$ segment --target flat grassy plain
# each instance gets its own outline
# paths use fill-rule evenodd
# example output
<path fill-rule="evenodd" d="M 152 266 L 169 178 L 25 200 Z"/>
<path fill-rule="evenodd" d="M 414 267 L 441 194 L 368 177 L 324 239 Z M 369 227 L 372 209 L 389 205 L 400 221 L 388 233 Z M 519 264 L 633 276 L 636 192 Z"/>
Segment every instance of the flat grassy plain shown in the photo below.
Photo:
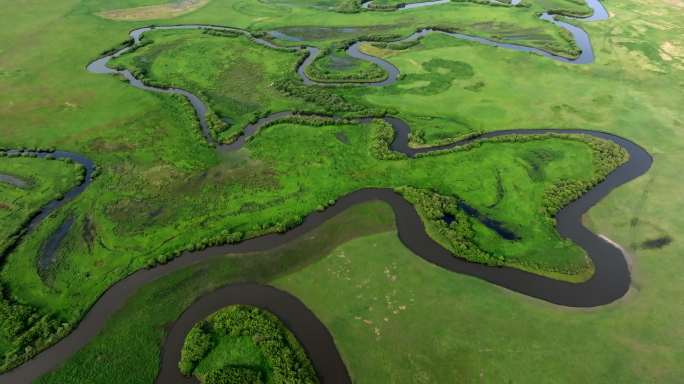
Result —
<path fill-rule="evenodd" d="M 680 2 L 605 2 L 614 18 L 586 26 L 597 53 L 597 62 L 589 66 L 571 66 L 524 54 L 448 41 L 440 43 L 450 59 L 470 64 L 476 74 L 466 83 L 456 75 L 449 90 L 430 95 L 347 92 L 345 96 L 378 106 L 391 105 L 408 121 L 425 121 L 430 116 L 459 125 L 458 131 L 450 126 L 436 133 L 440 124 L 423 127 L 428 142 L 471 131 L 510 128 L 561 127 L 599 129 L 623 135 L 645 146 L 655 157 L 654 167 L 647 176 L 619 189 L 591 211 L 586 220 L 594 229 L 628 247 L 633 258 L 634 290 L 623 302 L 587 313 L 557 309 L 463 278 L 474 287 L 453 307 L 438 305 L 442 318 L 453 324 L 459 313 L 472 315 L 470 324 L 490 324 L 491 339 L 510 342 L 508 358 L 490 359 L 487 350 L 480 351 L 475 330 L 456 336 L 473 343 L 459 376 L 470 382 L 480 380 L 479 363 L 504 372 L 498 377 L 524 378 L 556 363 L 577 362 L 546 371 L 558 376 L 580 374 L 599 382 L 612 381 L 594 355 L 579 347 L 590 341 L 601 357 L 624 356 L 624 360 L 608 362 L 630 382 L 676 382 L 681 375 L 682 333 L 677 324 L 684 314 L 672 298 L 681 297 L 681 261 L 682 201 L 672 195 L 683 188 L 677 164 L 682 164 L 681 110 L 684 62 Z M 50 146 L 81 152 L 101 166 L 103 174 L 85 193 L 65 207 L 78 213 L 81 227 L 87 218 L 97 224 L 97 233 L 105 246 L 87 254 L 82 239 L 67 240 L 69 252 L 88 256 L 64 259 L 62 275 L 50 289 L 37 286 L 30 254 L 64 215 L 62 210 L 36 232 L 22 253 L 15 254 L 11 276 L 16 287 L 30 287 L 22 301 L 66 312 L 69 305 L 76 309 L 65 317 L 75 318 L 108 285 L 159 256 L 163 250 L 155 247 L 169 239 L 183 245 L 197 239 L 173 238 L 191 227 L 193 233 L 220 214 L 199 217 L 186 228 L 172 224 L 185 217 L 169 208 L 155 215 L 160 207 L 178 206 L 153 199 L 196 191 L 205 172 L 245 161 L 238 156 L 221 158 L 203 144 L 190 109 L 171 97 L 138 91 L 112 77 L 88 74 L 83 68 L 88 61 L 126 38 L 127 31 L 140 23 L 105 21 L 92 14 L 104 10 L 152 3 L 59 0 L 52 2 L 27 2 L 3 12 L 1 25 L 0 88 L 10 90 L 0 93 L 0 146 Z M 297 24 L 305 27 L 332 26 L 386 27 L 386 31 L 408 32 L 433 20 L 487 35 L 495 34 L 491 19 L 513 31 L 532 29 L 553 41 L 563 41 L 555 28 L 532 17 L 531 10 L 540 9 L 536 2 L 530 10 L 455 4 L 399 13 L 368 12 L 356 15 L 330 14 L 319 9 L 286 7 L 287 3 L 264 3 L 253 1 L 214 1 L 198 11 L 170 21 L 214 23 L 265 30 Z M 146 380 L 151 382 L 156 368 L 159 335 L 127 345 L 145 345 Z M 399 370 L 401 356 L 393 353 L 396 342 L 372 347 Z M 396 63 L 408 77 L 424 70 L 422 64 L 411 67 L 409 56 L 397 57 Z M 421 45 L 403 53 L 424 63 L 436 57 Z M 422 365 L 434 370 L 445 368 L 430 349 Z M 406 284 L 403 289 L 431 288 L 423 281 Z M 350 364 L 356 378 L 373 373 Z M 222 204 L 218 201 L 208 205 L 198 199 L 197 205 L 209 211 Z M 529 324 L 539 324 L 537 338 L 529 339 Z M 321 304 L 314 310 L 332 328 L 324 309 Z M 125 231 L 136 234 L 138 241 L 122 241 Z M 539 357 L 551 354 L 566 358 L 552 361 Z M 572 334 L 558 342 L 559 329 Z M 68 278 L 79 283 L 78 290 L 66 284 Z M 137 328 L 128 328 L 120 333 L 138 334 Z M 458 360 L 447 351 L 449 365 Z M 591 326 L 603 323 L 601 334 Z M 132 371 L 123 369 L 110 380 Z M 420 89 L 427 80 L 411 85 Z M 285 130 L 296 131 L 301 127 L 288 126 Z M 134 225 L 121 225 L 129 217 Z M 436 310 L 430 306 L 421 316 Z M 556 322 L 544 321 L 550 315 Z"/>
<path fill-rule="evenodd" d="M 605 21 L 580 24 L 590 32 L 598 61 L 590 65 L 567 65 L 529 54 L 465 42 L 441 35 L 431 35 L 421 40 L 421 44 L 405 50 L 388 50 L 367 46 L 365 51 L 386 58 L 400 69 L 404 79 L 389 88 L 358 91 L 368 103 L 396 108 L 400 116 L 414 123 L 417 131 L 423 131 L 424 144 L 438 143 L 466 133 L 516 128 L 585 128 L 624 134 L 646 147 L 654 132 L 669 132 L 679 119 L 674 106 L 679 100 L 669 84 L 681 85 L 682 51 L 672 50 L 680 55 L 670 57 L 666 52 L 666 47 L 681 47 L 681 43 L 664 40 L 660 43 L 663 47 L 635 44 L 618 34 L 625 28 L 619 17 Z M 662 29 L 647 29 L 644 34 L 654 40 L 669 30 L 666 20 L 659 20 Z M 442 60 L 460 63 L 457 72 L 437 65 Z M 644 97 L 653 103 L 642 103 Z M 675 139 L 669 146 L 679 145 Z"/>
<path fill-rule="evenodd" d="M 634 261 L 640 265 L 645 263 L 650 272 L 636 275 L 635 287 L 624 300 L 600 309 L 588 310 L 572 310 L 543 303 L 511 293 L 476 279 L 450 273 L 428 264 L 405 249 L 392 232 L 352 240 L 339 247 L 328 256 L 299 272 L 277 279 L 273 284 L 296 295 L 329 327 L 355 383 L 432 383 L 436 382 L 551 383 L 589 382 L 594 383 L 678 383 L 682 374 L 682 330 L 676 326 L 683 312 L 681 306 L 672 304 L 672 294 L 681 294 L 683 288 L 661 283 L 661 279 L 674 279 L 681 264 L 676 254 L 648 252 Z"/>

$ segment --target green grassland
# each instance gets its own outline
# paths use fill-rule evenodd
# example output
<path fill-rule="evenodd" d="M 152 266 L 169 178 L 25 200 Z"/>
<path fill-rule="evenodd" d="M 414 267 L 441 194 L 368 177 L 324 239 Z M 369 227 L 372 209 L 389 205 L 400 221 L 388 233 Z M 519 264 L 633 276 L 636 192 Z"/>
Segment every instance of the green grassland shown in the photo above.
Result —
<path fill-rule="evenodd" d="M 206 384 L 239 383 L 265 383 L 270 384 L 307 383 L 317 383 L 316 374 L 308 357 L 296 338 L 275 315 L 256 307 L 241 305 L 233 305 L 219 310 L 193 326 L 186 337 L 181 352 L 181 358 L 179 365 L 181 372 L 187 376 L 193 375 Z"/>
<path fill-rule="evenodd" d="M 257 136 L 246 151 L 218 156 L 202 139 L 192 110 L 182 100 L 135 89 L 115 78 L 86 73 L 84 66 L 103 51 L 121 42 L 138 23 L 105 21 L 93 14 L 102 10 L 160 3 L 143 1 L 91 1 L 62 0 L 50 2 L 29 1 L 3 11 L 0 32 L 0 76 L 0 102 L 0 147 L 49 146 L 82 153 L 97 162 L 103 174 L 80 196 L 47 220 L 8 258 L 1 275 L 15 299 L 73 323 L 103 290 L 118 279 L 183 247 L 192 246 L 225 230 L 254 235 L 275 228 L 282 218 L 300 216 L 344 192 L 360 187 L 359 178 L 367 178 L 367 186 L 398 186 L 409 184 L 450 196 L 457 195 L 481 209 L 496 201 L 498 180 L 510 190 L 508 205 L 487 213 L 506 222 L 526 240 L 507 252 L 508 261 L 523 257 L 527 247 L 563 245 L 556 262 L 585 266 L 583 255 L 560 239 L 547 223 L 531 229 L 529 217 L 540 217 L 541 195 L 547 184 L 562 177 L 585 178 L 594 169 L 587 146 L 556 139 L 524 143 L 497 143 L 468 152 L 415 160 L 378 161 L 367 153 L 371 126 L 272 126 Z M 457 374 L 474 383 L 483 374 L 525 382 L 552 372 L 562 382 L 576 374 L 594 382 L 606 381 L 605 367 L 613 367 L 628 382 L 675 382 L 682 374 L 676 362 L 681 360 L 681 308 L 669 302 L 682 294 L 678 278 L 681 268 L 681 200 L 672 195 L 683 188 L 677 165 L 682 163 L 681 111 L 684 58 L 681 25 L 681 2 L 607 2 L 613 19 L 584 26 L 592 37 L 598 62 L 587 66 L 570 66 L 532 55 L 467 44 L 441 36 L 428 36 L 419 46 L 382 53 L 405 74 L 399 83 L 383 90 L 349 89 L 335 91 L 356 104 L 379 109 L 392 108 L 424 134 L 413 142 L 424 145 L 478 131 L 512 128 L 565 127 L 605 130 L 628 137 L 646 147 L 656 158 L 650 174 L 618 190 L 593 210 L 586 221 L 596 230 L 626 246 L 634 259 L 634 291 L 624 302 L 588 313 L 564 311 L 512 295 L 467 278 L 444 274 L 442 284 L 431 274 L 400 287 L 407 292 L 424 289 L 431 293 L 414 319 L 422 320 L 436 309 L 427 304 L 436 292 L 455 295 L 453 306 L 440 304 L 435 321 L 478 325 L 453 333 L 453 341 L 473 343 L 437 355 L 435 345 L 416 358 L 423 368 L 411 371 L 418 375 L 443 369 L 466 356 Z M 334 13 L 315 5 L 333 6 L 333 2 L 272 2 L 215 0 L 203 8 L 168 23 L 214 23 L 261 31 L 289 27 L 359 27 L 359 36 L 375 30 L 402 35 L 424 26 L 444 25 L 470 33 L 563 50 L 571 49 L 558 29 L 535 18 L 533 13 L 550 6 L 534 1 L 528 9 L 455 4 L 398 12 Z M 156 373 L 161 325 L 126 346 L 140 346 L 140 355 L 112 354 L 110 381 L 127 382 L 133 369 L 120 369 L 124 361 L 144 362 L 143 379 L 150 382 Z M 35 270 L 35 251 L 69 212 L 77 218 L 59 253 L 59 260 L 47 287 Z M 138 317 L 175 316 L 196 296 L 230 279 L 214 270 L 218 277 L 202 291 L 178 287 L 177 299 L 149 314 L 140 297 Z M 405 354 L 394 354 L 397 341 L 373 346 L 377 360 L 366 359 L 365 365 L 393 359 L 393 370 L 412 366 Z M 525 159 L 538 150 L 555 153 L 542 181 L 532 181 Z M 117 336 L 105 332 L 101 338 L 112 344 L 138 336 L 144 322 L 120 323 Z M 334 310 L 293 289 L 335 332 Z M 502 346 L 494 358 L 478 345 L 481 327 Z M 355 37 L 354 33 L 334 33 L 316 42 L 322 47 Z M 406 346 L 427 332 L 407 326 L 401 329 Z M 345 357 L 355 377 L 373 377 L 371 371 Z M 68 368 L 83 375 L 95 375 L 79 356 Z M 92 247 L 83 236 L 83 228 L 94 228 L 97 241 Z M 343 148 L 334 135 L 342 130 L 354 144 Z M 253 62 L 261 48 L 244 46 L 245 56 Z M 258 63 L 267 74 L 272 51 Z M 231 276 L 247 276 L 238 265 Z M 167 293 L 180 280 L 167 280 Z M 350 337 L 344 356 L 358 338 Z M 579 347 L 590 342 L 593 354 Z M 536 214 L 523 219 L 518 210 Z M 187 38 L 211 40 L 198 34 Z M 434 63 L 440 58 L 456 64 Z M 320 180 L 336 180 L 321 187 Z"/>
<path fill-rule="evenodd" d="M 662 278 L 673 282 L 681 265 L 678 255 L 670 251 L 646 252 L 635 260 L 639 267 L 634 287 L 628 297 L 618 303 L 597 310 L 570 310 L 522 297 L 473 278 L 453 274 L 428 264 L 405 249 L 392 232 L 353 240 L 339 247 L 328 256 L 300 272 L 277 279 L 275 285 L 296 295 L 329 327 L 355 383 L 431 383 L 435 382 L 552 383 L 588 382 L 595 383 L 678 383 L 682 374 L 682 330 L 676 325 L 684 312 L 680 305 L 672 305 L 671 298 L 682 293 L 681 285 L 662 283 Z"/>

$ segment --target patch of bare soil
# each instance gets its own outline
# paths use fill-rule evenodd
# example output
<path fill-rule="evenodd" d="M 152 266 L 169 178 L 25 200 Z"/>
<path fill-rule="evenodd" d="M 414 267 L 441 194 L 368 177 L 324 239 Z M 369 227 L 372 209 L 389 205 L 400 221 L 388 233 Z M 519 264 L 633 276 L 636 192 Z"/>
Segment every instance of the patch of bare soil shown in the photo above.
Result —
<path fill-rule="evenodd" d="M 206 5 L 210 0 L 183 0 L 179 1 L 174 1 L 166 4 L 138 7 L 105 11 L 97 14 L 98 16 L 112 20 L 119 20 L 132 21 L 147 20 L 164 19 L 177 17 L 194 11 Z"/>

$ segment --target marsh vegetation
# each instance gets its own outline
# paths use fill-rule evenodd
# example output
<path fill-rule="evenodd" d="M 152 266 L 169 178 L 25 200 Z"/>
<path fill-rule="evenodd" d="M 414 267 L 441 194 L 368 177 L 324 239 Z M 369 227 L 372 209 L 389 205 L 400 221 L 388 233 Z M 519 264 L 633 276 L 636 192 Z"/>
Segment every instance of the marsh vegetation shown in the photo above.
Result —
<path fill-rule="evenodd" d="M 582 377 L 595 382 L 605 377 L 607 365 L 621 382 L 675 382 L 682 372 L 674 357 L 682 344 L 671 332 L 683 311 L 662 299 L 679 296 L 677 258 L 681 253 L 680 201 L 670 195 L 681 188 L 675 165 L 681 163 L 681 93 L 671 92 L 684 70 L 683 42 L 672 34 L 672 25 L 681 25 L 677 4 L 608 3 L 614 17 L 607 25 L 585 24 L 597 51 L 596 64 L 574 67 L 531 54 L 486 47 L 435 33 L 412 43 L 377 42 L 363 46 L 363 51 L 390 61 L 402 74 L 399 82 L 383 89 L 304 86 L 293 72 L 303 55 L 257 46 L 248 37 L 187 31 L 154 31 L 145 37 L 145 45 L 115 62 L 150 84 L 190 89 L 209 105 L 214 137 L 223 142 L 234 140 L 248 122 L 280 110 L 350 117 L 396 115 L 411 124 L 411 145 L 421 147 L 447 143 L 483 132 L 514 128 L 583 128 L 613 132 L 633 139 L 658 155 L 650 175 L 616 191 L 585 218 L 590 227 L 629 247 L 635 258 L 635 296 L 609 310 L 593 312 L 569 324 L 567 314 L 406 259 L 397 294 L 421 303 L 414 313 L 394 330 L 357 324 L 354 315 L 384 325 L 384 316 L 356 313 L 393 292 L 375 287 L 352 308 L 352 299 L 329 304 L 325 293 L 361 294 L 354 287 L 381 279 L 397 255 L 407 253 L 391 233 L 340 247 L 359 268 L 348 271 L 336 250 L 300 252 L 313 258 L 302 261 L 292 254 L 274 254 L 264 265 L 245 258 L 185 271 L 140 291 L 87 348 L 43 383 L 154 381 L 164 327 L 197 297 L 234 279 L 276 280 L 309 303 L 333 331 L 354 376 L 381 382 L 396 371 L 396 382 L 419 376 L 444 381 L 455 376 L 476 380 L 482 372 L 494 380 L 538 381 L 548 377 L 541 368 L 573 359 L 579 363 L 559 374 L 561 378 Z M 287 230 L 345 194 L 363 187 L 393 187 L 415 201 L 433 238 L 469 260 L 518 268 L 564 280 L 581 281 L 591 276 L 592 266 L 580 248 L 557 234 L 552 215 L 626 159 L 609 144 L 551 135 L 523 141 L 488 141 L 470 148 L 411 159 L 389 149 L 393 133 L 380 119 L 369 125 L 310 119 L 283 121 L 264 128 L 240 152 L 218 153 L 201 136 L 195 112 L 182 97 L 139 91 L 116 79 L 84 72 L 84 64 L 120 43 L 138 23 L 106 21 L 96 13 L 167 3 L 143 0 L 112 1 L 88 0 L 76 5 L 63 1 L 7 9 L 0 33 L 10 44 L 0 64 L 0 87 L 9 91 L 2 95 L 0 146 L 8 148 L 59 147 L 85 154 L 101 167 L 101 175 L 84 193 L 49 216 L 2 259 L 0 307 L 0 351 L 5 369 L 20 363 L 66 334 L 110 285 L 137 270 L 168 261 L 183 252 Z M 340 49 L 348 42 L 368 35 L 400 37 L 429 26 L 537 47 L 568 56 L 578 53 L 565 32 L 535 17 L 538 12 L 586 16 L 587 6 L 566 0 L 535 1 L 518 7 L 489 6 L 463 1 L 399 12 L 363 12 L 358 1 L 216 1 L 167 23 L 229 24 L 260 34 L 274 30 L 293 31 L 327 52 L 310 69 L 325 79 L 379 79 L 383 75 L 369 63 L 349 61 Z M 0 229 L 0 250 L 6 249 L 36 210 L 78 183 L 83 172 L 76 165 L 40 159 L 1 157 L 0 166 Z M 74 223 L 55 251 L 55 262 L 44 272 L 37 268 L 40 249 L 69 216 Z M 426 311 L 436 314 L 424 324 L 465 323 L 442 333 L 454 348 L 435 354 L 444 344 L 420 338 L 429 332 L 407 325 L 419 323 Z M 463 211 L 462 201 L 517 235 L 510 241 Z M 521 343 L 531 340 L 557 359 L 542 361 Z M 394 350 L 415 345 L 421 357 L 408 363 Z M 582 344 L 595 353 L 580 353 L 579 334 L 599 334 Z M 387 369 L 377 369 L 376 358 L 387 358 Z M 329 253 L 334 255 L 306 269 L 301 268 Z M 506 340 L 510 356 L 493 341 Z M 459 355 L 457 371 L 444 369 Z M 360 344 L 368 353 L 362 362 L 356 349 Z M 352 235 L 362 219 L 343 229 Z M 367 210 L 384 221 L 388 214 Z M 45 33 L 46 25 L 56 26 L 57 32 Z M 477 342 L 493 345 L 484 352 Z M 558 339 L 537 338 L 553 333 Z M 658 320 L 645 316 L 658 311 Z"/>

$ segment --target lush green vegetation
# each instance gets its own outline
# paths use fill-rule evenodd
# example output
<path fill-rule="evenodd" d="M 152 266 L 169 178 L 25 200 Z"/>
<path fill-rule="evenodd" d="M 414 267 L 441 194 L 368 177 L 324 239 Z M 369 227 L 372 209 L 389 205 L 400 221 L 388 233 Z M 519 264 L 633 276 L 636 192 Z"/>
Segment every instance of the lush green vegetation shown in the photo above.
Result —
<path fill-rule="evenodd" d="M 548 249 L 539 246 L 536 241 L 530 241 L 528 237 L 523 237 L 522 243 L 528 243 L 516 251 L 506 251 L 500 248 L 510 249 L 511 245 L 495 248 L 497 255 L 484 257 L 485 253 L 479 252 L 475 254 L 467 253 L 462 255 L 457 252 L 462 247 L 455 245 L 453 240 L 450 247 L 457 255 L 482 262 L 487 257 L 489 263 L 513 265 L 526 269 L 543 273 L 557 273 L 561 276 L 566 275 L 564 279 L 582 280 L 590 276 L 592 269 L 590 262 L 575 248 L 573 257 L 567 257 L 564 251 L 558 259 L 547 257 Z M 605 176 L 610 171 L 624 160 L 624 155 L 619 152 L 615 154 L 616 161 L 608 162 L 601 156 L 603 148 L 609 155 L 611 150 L 616 151 L 617 146 L 595 144 L 593 166 L 589 169 L 597 169 L 595 173 L 584 174 L 590 177 L 580 180 L 572 180 L 560 177 L 544 188 L 545 194 L 542 205 L 556 207 L 547 209 L 551 214 L 543 220 L 547 235 L 554 232 L 552 216 L 557 208 L 569 202 Z M 150 52 L 162 52 L 178 61 L 180 56 L 186 59 L 180 59 L 185 65 L 176 66 L 166 65 L 175 71 L 170 77 L 177 80 L 169 84 L 155 77 L 154 83 L 158 85 L 169 85 L 185 87 L 192 89 L 193 82 L 187 79 L 202 76 L 210 84 L 216 83 L 216 70 L 210 69 L 217 66 L 201 66 L 196 65 L 199 55 L 195 56 L 190 54 L 182 49 L 173 49 L 179 46 L 159 48 L 156 44 L 149 44 L 134 55 L 125 55 L 118 63 L 146 63 L 147 67 L 157 67 L 158 56 Z M 433 77 L 470 78 L 474 75 L 474 68 L 465 62 L 442 59 L 433 59 L 423 64 L 423 68 L 429 72 L 423 76 L 435 85 L 429 88 L 428 94 L 434 92 L 436 86 L 447 90 L 450 82 L 437 80 Z M 329 113 L 349 111 L 358 112 L 366 110 L 355 107 L 341 107 L 348 105 L 343 97 L 337 96 L 326 89 L 297 85 L 298 81 L 286 72 L 282 81 L 275 87 L 288 96 L 300 96 L 297 91 L 305 94 L 312 92 L 335 95 L 334 100 L 340 100 L 331 103 L 332 107 L 325 110 Z M 388 146 L 393 137 L 392 128 L 383 123 L 372 130 L 372 137 L 361 140 L 362 146 L 369 146 L 374 157 L 381 159 L 398 159 L 404 156 L 389 151 Z M 520 156 L 527 162 L 530 169 L 527 175 L 533 180 L 539 182 L 549 181 L 545 171 L 546 163 L 553 160 L 558 156 L 551 151 L 543 150 Z M 281 231 L 296 224 L 305 213 L 300 210 L 294 217 L 284 217 L 276 222 L 272 228 Z M 269 163 L 276 164 L 290 164 L 293 160 L 293 155 L 288 153 L 285 157 L 271 156 L 273 152 L 270 147 L 264 154 L 271 157 Z M 296 148 L 312 148 L 330 145 L 323 140 L 303 140 Z M 495 234 L 494 239 L 490 239 L 491 235 L 486 229 L 481 229 L 480 236 L 487 240 L 479 242 L 488 244 L 497 243 Z M 219 239 L 208 239 L 193 247 L 198 248 L 226 240 Z M 315 102 L 319 104 L 328 104 L 320 100 L 329 100 L 325 98 L 301 96 L 308 102 Z M 327 201 L 334 200 L 337 196 L 325 194 L 315 206 L 323 205 Z M 241 239 L 245 233 L 241 232 L 238 234 L 232 233 L 228 235 L 229 241 L 235 241 Z M 293 136 L 287 135 L 274 140 L 293 143 Z M 506 141 L 529 141 L 535 138 L 511 138 Z M 329 179 L 334 172 L 327 171 L 321 175 L 322 179 Z M 523 256 L 523 251 L 534 253 L 534 249 L 538 250 L 537 256 Z M 256 158 L 260 158 L 258 146 L 252 150 L 252 155 Z M 493 214 L 500 214 L 500 207 L 489 207 Z M 219 38 L 214 44 L 225 49 L 223 40 Z M 424 137 L 424 130 L 420 130 L 412 138 L 416 141 L 415 137 Z M 369 181 L 368 186 L 381 185 L 382 181 Z M 220 92 L 217 96 L 209 97 L 209 100 L 222 100 Z M 497 170 L 497 183 L 501 184 L 501 170 Z M 140 64 L 133 71 L 137 73 L 146 73 L 149 71 L 139 70 Z M 188 49 L 194 49 L 195 45 L 182 44 Z M 316 128 L 316 135 L 326 129 Z M 354 163 L 349 160 L 340 160 L 341 163 Z M 570 250 L 573 246 L 568 243 L 564 246 Z M 530 214 L 535 215 L 536 209 L 530 209 Z M 301 131 L 293 131 L 294 135 L 301 135 Z M 198 44 L 206 49 L 208 43 Z M 432 187 L 429 185 L 414 185 L 418 187 Z M 292 85 L 293 92 L 284 85 Z M 589 143 L 601 143 L 596 140 L 590 140 Z M 313 191 L 322 189 L 319 187 L 312 187 Z M 198 32 L 184 32 L 185 35 Z M 249 238 L 255 234 L 246 234 Z M 519 256 L 511 258 L 514 253 Z M 334 168 L 345 168 L 338 165 Z M 179 41 L 175 38 L 174 45 Z M 217 67 L 222 71 L 221 65 Z M 329 158 L 332 154 L 326 154 Z M 218 103 L 213 101 L 209 104 Z"/>
<path fill-rule="evenodd" d="M 554 208 L 543 203 L 562 179 L 589 182 L 597 175 L 590 146 L 558 139 L 522 144 L 498 143 L 464 153 L 417 160 L 378 161 L 366 152 L 378 140 L 360 131 L 379 132 L 372 127 L 279 125 L 268 128 L 241 153 L 217 154 L 201 139 L 193 111 L 181 99 L 137 90 L 116 79 L 88 74 L 83 68 L 88 61 L 122 41 L 138 23 L 105 21 L 94 14 L 105 10 L 156 4 L 160 1 L 61 0 L 49 2 L 30 1 L 5 9 L 1 17 L 0 38 L 9 44 L 0 57 L 0 105 L 0 146 L 56 147 L 85 154 L 102 167 L 102 176 L 75 200 L 49 218 L 7 258 L 2 270 L 3 298 L 40 310 L 36 318 L 48 315 L 72 325 L 104 289 L 132 271 L 169 257 L 184 247 L 199 248 L 215 242 L 231 241 L 296 224 L 296 218 L 359 186 L 410 186 L 467 202 L 521 236 L 521 242 L 507 242 L 472 223 L 480 249 L 498 254 L 504 247 L 507 261 L 543 259 L 550 265 L 584 265 L 583 254 L 561 241 L 542 219 Z M 681 93 L 671 91 L 683 80 L 684 44 L 674 28 L 681 23 L 680 3 L 629 2 L 605 4 L 615 17 L 605 22 L 583 25 L 591 34 L 598 61 L 590 66 L 568 66 L 541 57 L 466 43 L 434 34 L 414 46 L 376 51 L 397 65 L 405 76 L 392 88 L 327 90 L 301 86 L 295 79 L 277 77 L 265 104 L 282 97 L 283 104 L 299 98 L 292 109 L 394 112 L 414 125 L 414 144 L 426 145 L 486 130 L 547 127 L 596 129 L 621 134 L 645 146 L 657 158 L 650 175 L 617 191 L 591 212 L 587 222 L 627 247 L 634 256 L 635 293 L 623 303 L 587 314 L 571 314 L 529 302 L 463 278 L 443 275 L 441 289 L 425 284 L 433 275 L 405 283 L 404 292 L 428 289 L 445 295 L 424 296 L 426 305 L 413 320 L 435 310 L 426 303 L 439 303 L 435 324 L 478 324 L 448 332 L 462 349 L 437 354 L 443 344 L 428 342 L 413 364 L 393 353 L 396 343 L 371 345 L 379 360 L 350 364 L 355 376 L 375 378 L 370 366 L 394 358 L 388 368 L 404 373 L 404 381 L 458 363 L 458 371 L 444 372 L 446 381 L 457 375 L 471 381 L 480 380 L 479 365 L 498 382 L 511 378 L 524 382 L 586 377 L 588 382 L 605 381 L 610 366 L 623 382 L 676 382 L 681 375 L 681 339 L 676 329 L 682 309 L 669 301 L 682 294 L 679 282 L 682 228 L 681 203 L 671 193 L 682 189 L 677 166 L 682 160 Z M 336 13 L 329 9 L 342 1 L 212 1 L 206 7 L 168 23 L 212 23 L 264 31 L 295 26 L 315 38 L 321 48 L 368 33 L 407 34 L 423 26 L 444 26 L 473 34 L 562 51 L 572 49 L 557 28 L 534 17 L 535 12 L 571 4 L 533 2 L 525 9 L 454 3 L 402 12 Z M 247 57 L 265 67 L 279 55 L 284 63 L 296 63 L 297 56 L 255 46 L 243 38 L 230 38 L 188 33 L 187 38 L 205 39 L 210 55 L 203 55 L 179 80 L 229 50 L 224 47 L 243 44 Z M 36 251 L 69 213 L 76 220 L 58 253 L 59 261 L 48 277 L 36 274 Z M 154 377 L 161 324 L 126 347 L 146 345 L 136 357 L 148 382 Z M 134 357 L 101 353 L 112 360 L 109 381 L 127 382 L 136 365 L 117 371 Z M 197 292 L 179 289 L 180 301 L 170 302 L 169 319 L 173 319 Z M 428 331 L 406 325 L 401 328 L 406 346 Z M 542 152 L 551 150 L 555 159 L 547 165 L 542 178 L 530 170 L 548 156 Z M 437 59 L 460 63 L 459 68 L 472 68 L 472 73 L 426 64 Z M 492 346 L 485 352 L 476 347 L 483 326 Z M 557 261 L 533 252 L 540 243 L 554 251 Z M 140 329 L 121 326 L 119 338 L 129 341 Z M 270 106 L 245 107 L 244 120 Z M 351 143 L 338 150 L 336 133 L 344 133 Z M 279 76 L 293 69 L 289 66 L 263 72 Z M 154 43 L 171 42 L 182 34 L 160 36 Z M 450 289 L 453 279 L 463 282 L 460 291 Z M 223 137 L 242 128 L 235 121 Z M 241 93 L 238 100 L 251 98 L 252 89 Z M 587 343 L 594 353 L 586 353 L 579 343 Z M 7 341 L 0 348 L 3 354 L 11 350 Z M 239 192 L 255 198 L 233 199 Z M 558 356 L 550 362 L 538 356 Z M 316 186 L 329 181 L 328 190 Z M 318 98 L 326 104 L 312 106 Z"/>
<path fill-rule="evenodd" d="M 4 259 L 22 236 L 26 234 L 29 221 L 37 214 L 44 205 L 53 200 L 61 199 L 66 192 L 83 181 L 84 171 L 81 165 L 64 161 L 50 161 L 53 157 L 40 159 L 29 156 L 9 157 L 0 151 L 0 191 L 0 258 Z M 42 314 L 39 309 L 17 302 L 12 296 L 11 292 L 0 281 L 0 349 L 3 353 L 0 369 L 5 370 L 29 358 L 43 348 L 66 334 L 69 329 L 51 315 Z"/>
<path fill-rule="evenodd" d="M 539 211 L 545 204 L 545 192 L 558 183 L 568 181 L 587 186 L 601 176 L 595 169 L 593 150 L 588 146 L 558 138 L 542 138 L 521 143 L 496 143 L 419 159 L 387 162 L 378 159 L 403 158 L 387 149 L 393 131 L 384 123 L 377 123 L 370 128 L 356 125 L 310 125 L 283 124 L 265 129 L 249 143 L 248 150 L 220 156 L 211 153 L 200 135 L 191 109 L 175 97 L 159 96 L 169 105 L 165 113 L 176 115 L 186 139 L 186 150 L 195 150 L 194 163 L 174 162 L 171 157 L 140 175 L 134 172 L 106 175 L 100 183 L 114 189 L 92 202 L 99 207 L 75 218 L 74 230 L 65 237 L 57 263 L 46 276 L 39 276 L 32 266 L 36 257 L 31 250 L 61 222 L 59 218 L 38 228 L 36 235 L 22 243 L 6 264 L 2 275 L 11 291 L 22 292 L 23 299 L 72 324 L 109 283 L 137 268 L 168 260 L 184 250 L 194 250 L 288 229 L 298 224 L 305 215 L 356 189 L 376 186 L 429 188 L 443 195 L 458 196 L 491 217 L 501 220 L 520 234 L 521 241 L 507 241 L 483 227 L 472 241 L 496 252 L 501 263 L 544 273 L 564 272 L 566 279 L 583 279 L 592 269 L 582 251 L 557 235 L 550 220 Z M 350 96 L 338 95 L 334 90 L 300 85 L 292 74 L 297 55 L 258 46 L 245 37 L 203 34 L 199 31 L 155 31 L 149 38 L 153 40 L 135 53 L 121 57 L 119 64 L 132 66 L 134 71 L 156 84 L 185 87 L 206 97 L 210 105 L 222 105 L 229 99 L 252 99 L 258 90 L 269 91 L 235 117 L 235 128 L 275 107 L 299 110 L 312 106 L 312 111 L 347 111 L 351 114 L 367 113 L 372 107 L 347 101 L 356 91 L 345 90 Z M 436 60 L 427 66 L 435 72 L 467 77 L 473 70 L 463 63 Z M 497 207 L 487 208 L 499 193 L 498 182 L 516 184 Z M 112 192 L 134 185 L 138 192 L 123 199 Z M 333 137 L 340 132 L 345 134 L 353 145 L 344 145 Z M 256 66 L 245 72 L 240 58 L 251 59 Z M 202 84 L 220 84 L 210 94 L 201 89 Z M 479 188 L 460 181 L 478 178 Z M 90 242 L 82 233 L 100 237 L 101 241 Z M 438 169 L 445 176 L 437 180 L 430 176 Z M 252 87 L 256 78 L 263 78 L 262 87 Z M 534 158 L 543 155 L 542 165 L 533 164 Z M 73 275 L 83 276 L 75 287 Z M 531 176 L 528 167 L 542 170 Z M 126 257 L 111 258 L 122 250 Z M 241 53 L 234 61 L 228 54 Z M 61 292 L 57 300 L 52 290 Z"/>
<path fill-rule="evenodd" d="M 207 384 L 271 383 L 275 384 L 314 383 L 318 382 L 315 372 L 304 350 L 294 336 L 275 315 L 259 308 L 241 305 L 233 305 L 225 308 L 213 314 L 193 327 L 188 334 L 182 349 L 179 367 L 182 373 L 188 376 L 194 375 Z"/>

